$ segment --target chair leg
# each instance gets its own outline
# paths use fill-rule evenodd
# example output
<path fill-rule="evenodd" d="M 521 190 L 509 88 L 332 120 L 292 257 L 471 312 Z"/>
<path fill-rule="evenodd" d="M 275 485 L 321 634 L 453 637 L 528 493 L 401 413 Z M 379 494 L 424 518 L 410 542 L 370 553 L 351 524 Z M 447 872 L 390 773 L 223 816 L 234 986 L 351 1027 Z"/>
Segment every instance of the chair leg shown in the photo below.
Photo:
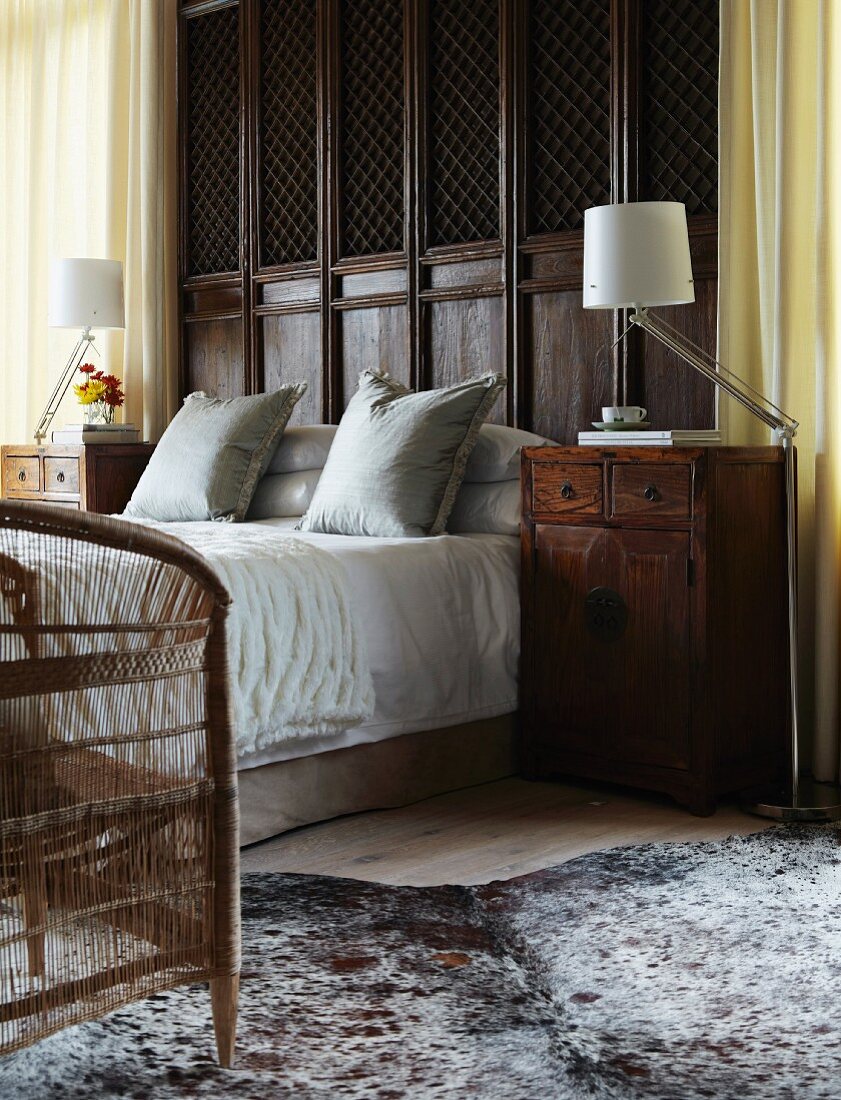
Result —
<path fill-rule="evenodd" d="M 237 1011 L 239 988 L 239 973 L 211 979 L 210 985 L 212 1014 L 219 1062 L 223 1068 L 230 1068 L 233 1062 L 236 1033 Z"/>

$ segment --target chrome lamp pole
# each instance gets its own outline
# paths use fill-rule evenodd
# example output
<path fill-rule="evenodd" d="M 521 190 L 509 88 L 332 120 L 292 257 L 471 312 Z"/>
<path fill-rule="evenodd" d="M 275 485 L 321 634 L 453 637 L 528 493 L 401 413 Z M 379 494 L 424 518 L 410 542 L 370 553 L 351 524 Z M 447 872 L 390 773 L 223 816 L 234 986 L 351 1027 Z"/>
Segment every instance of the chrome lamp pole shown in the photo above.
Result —
<path fill-rule="evenodd" d="M 684 304 L 695 300 L 684 205 L 679 203 L 647 202 L 608 205 L 591 209 L 585 212 L 584 308 L 632 308 L 628 321 L 652 335 L 776 433 L 784 455 L 786 507 L 789 670 L 790 687 L 791 787 L 743 792 L 742 807 L 749 812 L 783 821 L 821 821 L 841 819 L 841 787 L 805 779 L 800 777 L 798 702 L 798 625 L 796 471 L 794 440 L 799 425 L 797 421 L 666 322 L 650 313 L 648 306 Z"/>

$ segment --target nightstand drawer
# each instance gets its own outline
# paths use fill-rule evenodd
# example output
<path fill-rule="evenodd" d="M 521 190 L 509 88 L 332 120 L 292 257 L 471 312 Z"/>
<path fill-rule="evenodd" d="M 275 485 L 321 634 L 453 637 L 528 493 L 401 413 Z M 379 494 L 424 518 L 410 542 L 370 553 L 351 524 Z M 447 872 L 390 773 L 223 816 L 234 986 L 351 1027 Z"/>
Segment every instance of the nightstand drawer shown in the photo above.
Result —
<path fill-rule="evenodd" d="M 3 479 L 6 495 L 11 497 L 20 493 L 37 493 L 41 491 L 40 474 L 40 461 L 37 455 L 33 456 L 23 456 L 12 454 L 7 454 L 4 460 Z"/>
<path fill-rule="evenodd" d="M 46 492 L 59 493 L 78 494 L 80 485 L 79 468 L 79 460 L 75 457 L 56 457 L 45 455 L 44 460 L 44 487 Z"/>
<path fill-rule="evenodd" d="M 601 515 L 603 511 L 603 496 L 602 489 L 603 467 L 598 464 L 570 463 L 535 463 L 532 468 L 532 509 L 535 514 L 568 515 Z"/>
<path fill-rule="evenodd" d="M 611 480 L 611 517 L 616 518 L 633 518 L 657 520 L 687 520 L 691 518 L 691 467 L 687 464 L 659 464 L 618 464 L 613 466 Z"/>

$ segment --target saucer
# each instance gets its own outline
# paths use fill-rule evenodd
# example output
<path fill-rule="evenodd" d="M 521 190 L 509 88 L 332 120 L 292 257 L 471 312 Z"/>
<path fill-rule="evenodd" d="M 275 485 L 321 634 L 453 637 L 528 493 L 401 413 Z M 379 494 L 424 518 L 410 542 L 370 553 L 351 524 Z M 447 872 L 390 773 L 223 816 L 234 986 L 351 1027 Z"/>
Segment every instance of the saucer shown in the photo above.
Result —
<path fill-rule="evenodd" d="M 650 422 L 644 421 L 615 421 L 613 422 L 591 422 L 594 428 L 604 431 L 624 431 L 645 430 L 651 427 Z"/>

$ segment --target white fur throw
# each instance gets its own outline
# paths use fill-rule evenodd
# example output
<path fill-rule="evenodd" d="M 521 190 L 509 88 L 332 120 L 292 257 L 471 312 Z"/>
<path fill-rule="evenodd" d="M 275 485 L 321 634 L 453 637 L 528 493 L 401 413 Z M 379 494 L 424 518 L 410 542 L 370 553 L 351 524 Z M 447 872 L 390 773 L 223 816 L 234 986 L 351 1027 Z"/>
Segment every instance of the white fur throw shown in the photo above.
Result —
<path fill-rule="evenodd" d="M 302 540 L 247 525 L 223 525 L 210 522 L 146 523 L 189 544 L 212 564 L 233 598 L 227 631 L 238 754 L 253 752 L 287 739 L 339 732 L 371 718 L 374 706 L 374 692 L 364 639 L 354 620 L 344 569 L 335 557 Z"/>

